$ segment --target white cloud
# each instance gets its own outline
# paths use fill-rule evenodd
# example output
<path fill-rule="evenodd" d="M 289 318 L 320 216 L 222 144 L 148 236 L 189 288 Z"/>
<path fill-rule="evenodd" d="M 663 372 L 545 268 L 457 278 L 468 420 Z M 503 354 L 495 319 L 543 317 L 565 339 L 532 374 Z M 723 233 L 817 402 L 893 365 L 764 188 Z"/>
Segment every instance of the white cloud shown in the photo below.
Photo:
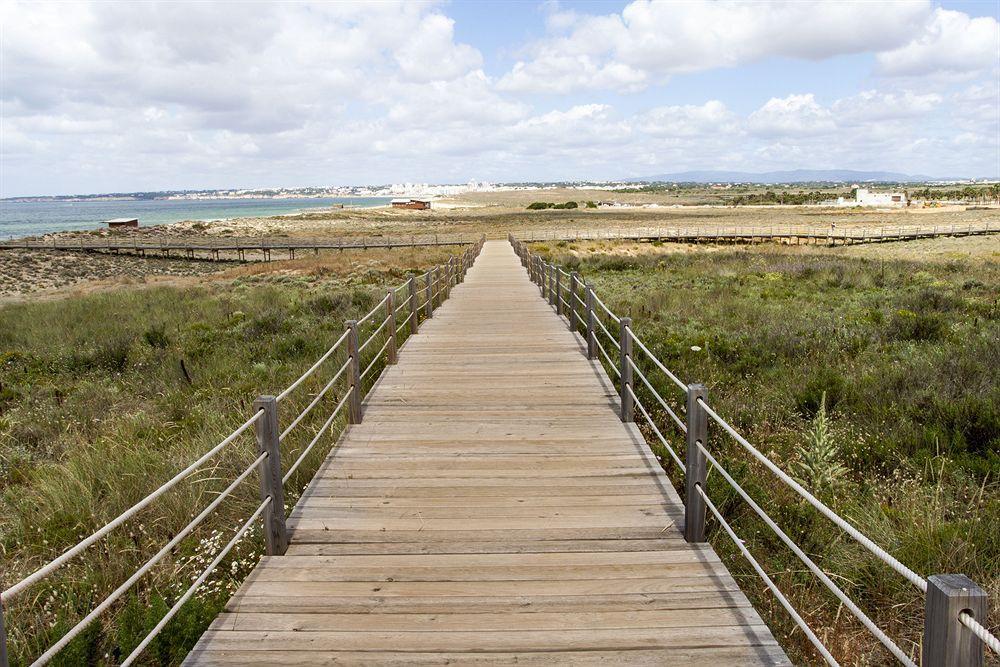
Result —
<path fill-rule="evenodd" d="M 734 0 L 673 2 L 657 0 L 634 0 L 621 13 L 602 16 L 559 13 L 549 27 L 568 35 L 551 35 L 529 47 L 530 58 L 518 61 L 501 81 L 502 88 L 513 91 L 560 93 L 586 86 L 631 93 L 654 83 L 663 83 L 671 75 L 741 65 L 773 56 L 817 60 L 839 55 L 887 50 L 902 46 L 922 25 L 931 8 L 925 0 L 874 3 L 796 2 L 738 2 Z"/>
<path fill-rule="evenodd" d="M 908 90 L 897 92 L 882 92 L 874 90 L 866 90 L 855 96 L 839 100 L 832 105 L 832 111 L 839 125 L 906 118 L 922 116 L 932 111 L 941 104 L 943 97 L 936 93 L 918 93 Z"/>
<path fill-rule="evenodd" d="M 751 114 L 748 119 L 748 126 L 751 131 L 758 135 L 794 137 L 829 133 L 837 128 L 832 112 L 816 102 L 814 95 L 810 94 L 795 94 L 782 98 L 772 98 L 759 109 Z"/>
<path fill-rule="evenodd" d="M 663 137 L 694 137 L 715 134 L 731 134 L 738 131 L 738 119 L 721 101 L 711 100 L 701 105 L 666 106 L 655 108 L 637 118 L 637 128 L 648 135 Z"/>
<path fill-rule="evenodd" d="M 961 12 L 937 8 L 929 18 L 921 31 L 911 40 L 897 48 L 877 55 L 880 73 L 896 76 L 920 76 L 932 74 L 967 73 L 1000 68 L 1000 23 L 993 17 L 972 17 Z"/>

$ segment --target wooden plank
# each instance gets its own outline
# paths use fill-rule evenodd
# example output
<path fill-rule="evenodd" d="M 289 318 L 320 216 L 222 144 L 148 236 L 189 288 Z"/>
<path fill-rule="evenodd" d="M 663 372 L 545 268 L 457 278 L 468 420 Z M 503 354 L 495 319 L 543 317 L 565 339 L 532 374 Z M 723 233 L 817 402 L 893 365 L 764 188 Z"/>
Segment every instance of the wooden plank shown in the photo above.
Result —
<path fill-rule="evenodd" d="M 316 667 L 334 665 L 508 665 L 513 664 L 533 666 L 537 665 L 570 664 L 588 667 L 593 665 L 666 666 L 716 667 L 721 664 L 744 665 L 791 665 L 790 661 L 777 646 L 719 647 L 674 647 L 663 650 L 636 649 L 621 651 L 592 651 L 494 652 L 435 652 L 431 653 L 376 651 L 287 652 L 282 650 L 250 651 L 204 648 L 199 645 L 192 653 L 189 662 L 209 666 L 240 665 L 288 665 L 292 667 Z"/>

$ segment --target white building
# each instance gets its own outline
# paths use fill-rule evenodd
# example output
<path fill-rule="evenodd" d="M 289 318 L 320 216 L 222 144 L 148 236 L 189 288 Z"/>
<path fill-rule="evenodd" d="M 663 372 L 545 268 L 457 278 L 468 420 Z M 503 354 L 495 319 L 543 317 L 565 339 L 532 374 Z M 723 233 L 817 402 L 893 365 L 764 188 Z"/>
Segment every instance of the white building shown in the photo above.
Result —
<path fill-rule="evenodd" d="M 905 193 L 899 192 L 891 192 L 887 193 L 873 192 L 863 188 L 856 189 L 856 205 L 861 206 L 890 207 L 903 207 L 907 205 L 907 198 Z"/>

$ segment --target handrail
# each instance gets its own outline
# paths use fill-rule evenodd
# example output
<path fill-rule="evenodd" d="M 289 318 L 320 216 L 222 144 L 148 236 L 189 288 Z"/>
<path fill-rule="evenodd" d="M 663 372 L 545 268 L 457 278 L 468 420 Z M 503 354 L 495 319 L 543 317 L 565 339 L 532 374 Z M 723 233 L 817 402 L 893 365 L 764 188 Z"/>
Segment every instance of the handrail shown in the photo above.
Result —
<path fill-rule="evenodd" d="M 677 386 L 686 393 L 687 387 L 682 381 L 655 357 L 652 353 L 633 331 L 631 327 L 627 327 L 628 334 L 631 338 L 647 356 L 651 362 L 669 378 Z"/>
<path fill-rule="evenodd" d="M 691 474 L 691 447 L 714 467 L 785 544 L 891 654 L 904 665 L 914 666 L 913 660 L 866 615 L 777 525 L 721 465 L 697 435 L 693 441 L 688 434 L 688 461 L 686 465 L 664 436 L 634 389 L 635 374 L 682 432 L 688 433 L 689 427 L 666 402 L 633 358 L 631 351 L 633 343 L 641 349 L 648 360 L 688 396 L 688 420 L 692 419 L 691 399 L 705 417 L 713 420 L 784 483 L 878 558 L 924 593 L 928 592 L 929 582 L 893 557 L 819 500 L 767 458 L 712 409 L 702 396 L 693 392 L 695 385 L 686 385 L 655 356 L 632 329 L 629 320 L 617 317 L 597 296 L 588 283 L 585 290 L 586 300 L 573 292 L 575 301 L 567 315 L 573 331 L 594 344 L 588 355 L 600 354 L 614 372 L 620 385 L 623 421 L 631 421 L 630 410 L 637 408 L 672 460 L 686 476 Z M 709 499 L 703 488 L 705 468 L 700 473 L 703 477 L 687 487 L 689 497 L 695 490 L 726 532 L 828 663 L 838 664 L 762 569 Z M 592 303 L 598 304 L 622 326 L 622 342 L 628 341 L 629 349 L 624 352 L 621 369 L 613 361 L 596 333 L 600 329 L 615 343 L 615 338 L 594 311 Z M 521 240 L 509 234 L 509 241 L 525 266 L 529 268 L 529 277 L 544 288 L 549 268 L 542 272 L 530 270 L 534 263 L 561 270 L 555 263 L 539 262 Z M 958 613 L 953 620 L 966 628 L 993 651 L 1000 653 L 1000 641 L 975 619 L 974 615 L 967 610 Z M 576 322 L 583 326 L 583 333 L 576 328 Z"/>
<path fill-rule="evenodd" d="M 740 539 L 730 525 L 723 517 L 700 484 L 694 487 L 718 522 L 744 557 L 751 565 L 779 601 L 796 624 L 802 631 L 828 664 L 837 667 L 839 664 L 822 642 L 818 638 L 801 616 L 746 547 L 744 541 Z"/>
<path fill-rule="evenodd" d="M 696 446 L 720 474 L 766 524 L 806 566 L 899 661 L 911 667 L 917 667 L 907 655 L 852 601 L 845 594 L 814 562 L 745 491 L 706 448 L 699 442 L 695 442 Z"/>
<path fill-rule="evenodd" d="M 293 420 L 278 436 L 279 442 L 284 440 L 287 435 L 295 428 L 322 398 L 341 376 L 345 372 L 350 368 L 350 360 L 347 360 L 341 367 L 333 377 L 316 395 L 313 399 Z"/>
<path fill-rule="evenodd" d="M 172 478 L 114 519 L 68 550 L 0 594 L 0 601 L 8 601 L 25 589 L 50 574 L 116 528 L 171 489 L 238 437 L 261 418 L 263 411 L 258 411 L 218 444 Z"/>
<path fill-rule="evenodd" d="M 46 664 L 123 594 L 182 541 L 244 481 L 257 469 L 261 472 L 262 503 L 185 593 L 123 663 L 131 664 L 204 581 L 257 519 L 273 504 L 272 513 L 280 514 L 279 527 L 284 532 L 284 507 L 274 499 L 281 499 L 283 486 L 297 470 L 351 398 L 360 398 L 361 387 L 351 386 L 326 420 L 284 475 L 280 475 L 280 442 L 302 421 L 353 364 L 356 370 L 360 353 L 403 306 L 412 302 L 409 295 L 372 333 L 360 348 L 355 347 L 348 360 L 312 400 L 281 433 L 277 433 L 277 406 L 318 369 L 345 341 L 356 346 L 356 320 L 324 354 L 278 396 L 260 398 L 252 416 L 220 442 L 175 476 L 89 536 L 0 594 L 0 602 L 6 602 L 53 572 L 128 520 L 190 475 L 220 451 L 253 426 L 257 431 L 259 454 L 252 464 L 239 475 L 197 516 L 102 602 L 39 657 L 32 665 Z M 450 292 L 450 286 L 459 282 L 481 250 L 486 237 L 481 237 L 457 259 L 429 271 L 426 276 L 439 269 L 447 269 L 448 288 L 438 289 L 439 305 Z M 385 343 L 362 374 L 367 375 L 411 319 L 408 315 L 401 326 L 390 332 Z M 361 321 L 368 320 L 388 302 L 391 295 L 408 286 L 412 291 L 415 279 L 411 277 L 405 284 L 391 290 Z M 277 472 L 280 480 L 278 488 L 263 474 L 266 467 Z M 0 646 L 5 640 L 2 618 L 4 605 L 0 605 Z M 413 309 L 412 316 L 418 318 L 424 312 Z M 395 363 L 392 354 L 386 363 Z M 268 541 L 269 555 L 273 545 Z"/>
<path fill-rule="evenodd" d="M 600 318 L 595 318 L 595 322 L 608 338 L 612 345 L 619 351 L 621 350 L 621 346 L 618 340 L 611 333 L 603 323 Z"/>
<path fill-rule="evenodd" d="M 276 401 L 280 403 L 285 398 L 292 392 L 320 366 L 328 357 L 332 355 L 335 350 L 346 341 L 349 332 L 345 331 L 335 343 L 329 348 L 327 352 L 304 373 L 287 388 L 276 397 Z"/>
<path fill-rule="evenodd" d="M 609 355 L 607 351 L 597 338 L 595 336 L 594 340 L 599 350 L 604 357 L 604 358 L 615 373 L 619 377 L 621 376 L 621 372 L 616 365 Z"/>
<path fill-rule="evenodd" d="M 36 660 L 31 665 L 45 665 L 63 648 L 108 608 L 135 583 L 165 557 L 213 511 L 255 470 L 262 461 L 268 457 L 268 452 L 263 452 L 221 493 L 198 515 L 175 535 L 171 540 L 97 606 Z"/>
<path fill-rule="evenodd" d="M 385 304 L 389 298 L 388 293 L 380 302 L 379 302 L 367 313 L 361 317 L 357 321 L 359 326 L 365 323 L 379 311 Z"/>
<path fill-rule="evenodd" d="M 682 473 L 685 471 L 685 466 L 673 448 L 662 434 L 652 418 L 629 384 L 627 389 L 636 405 L 639 409 L 658 438 Z"/>
<path fill-rule="evenodd" d="M 264 237 L 260 236 L 206 237 L 195 240 L 179 240 L 175 237 L 158 236 L 139 231 L 120 236 L 111 236 L 98 239 L 45 239 L 38 236 L 0 240 L 0 249 L 75 250 L 191 251 L 292 250 L 328 249 L 337 250 L 474 245 L 480 241 L 480 237 L 473 236 L 428 234 L 392 237 L 349 236 L 345 237 Z"/>
<path fill-rule="evenodd" d="M 599 299 L 595 293 L 594 298 L 595 303 L 603 308 L 607 314 L 611 317 L 616 324 L 620 324 L 620 318 L 613 313 L 604 302 Z"/>
<path fill-rule="evenodd" d="M 627 360 L 633 371 L 639 377 L 649 390 L 653 396 L 682 432 L 687 434 L 687 427 L 672 408 L 670 407 L 651 384 L 648 379 L 631 357 L 630 355 Z"/>
<path fill-rule="evenodd" d="M 336 416 L 346 403 L 350 396 L 350 392 L 345 392 L 344 396 L 334 409 L 330 416 L 320 429 L 318 430 L 313 439 L 303 450 L 282 478 L 282 484 L 287 483 L 297 469 L 304 460 L 325 431 L 329 428 Z"/>
<path fill-rule="evenodd" d="M 709 405 L 699 398 L 698 402 L 708 415 L 759 461 L 784 483 L 795 491 L 815 508 L 877 557 L 923 592 L 927 592 L 927 581 L 897 560 L 843 519 L 783 471 L 760 452 L 712 409 Z"/>
<path fill-rule="evenodd" d="M 864 227 L 833 229 L 829 227 L 801 227 L 789 226 L 784 228 L 766 227 L 727 227 L 723 226 L 707 227 L 634 227 L 629 229 L 588 231 L 572 228 L 527 232 L 517 242 L 605 240 L 617 239 L 626 240 L 678 241 L 703 240 L 747 240 L 751 242 L 768 239 L 808 239 L 829 244 L 866 243 L 908 240 L 949 236 L 964 236 L 1000 233 L 1000 226 L 990 222 L 973 224 L 925 227 L 919 226 L 898 226 L 891 229 Z"/>
<path fill-rule="evenodd" d="M 268 496 L 257 508 L 238 530 L 230 541 L 220 551 L 213 560 L 157 624 L 153 629 L 122 663 L 122 667 L 130 666 L 187 601 L 215 569 L 272 502 L 272 498 Z"/>
<path fill-rule="evenodd" d="M 387 325 L 391 318 L 386 317 L 379 325 L 376 329 L 371 332 L 367 338 L 364 343 L 360 344 L 358 350 L 360 352 L 364 351 L 366 348 Z"/>

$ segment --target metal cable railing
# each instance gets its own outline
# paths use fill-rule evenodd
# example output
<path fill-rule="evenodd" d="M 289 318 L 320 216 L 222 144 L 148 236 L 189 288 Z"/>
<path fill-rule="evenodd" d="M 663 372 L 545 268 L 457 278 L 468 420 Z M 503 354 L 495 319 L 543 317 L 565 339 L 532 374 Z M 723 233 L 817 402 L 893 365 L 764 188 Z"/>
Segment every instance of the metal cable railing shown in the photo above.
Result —
<path fill-rule="evenodd" d="M 705 487 L 709 463 L 807 568 L 900 663 L 914 666 L 914 661 L 851 600 L 833 581 L 767 514 L 723 467 L 707 447 L 706 439 L 708 420 L 715 422 L 781 481 L 875 556 L 928 596 L 924 656 L 937 656 L 943 641 L 957 642 L 954 632 L 945 640 L 942 632 L 932 632 L 932 606 L 945 604 L 935 600 L 958 597 L 969 590 L 982 591 L 974 583 L 959 575 L 964 581 L 955 584 L 939 581 L 937 577 L 923 578 L 887 552 L 820 501 L 758 450 L 709 406 L 703 385 L 686 385 L 656 357 L 631 328 L 629 319 L 616 316 L 594 293 L 593 287 L 574 273 L 570 274 L 572 303 L 564 302 L 572 331 L 578 331 L 586 343 L 589 358 L 602 358 L 613 371 L 623 408 L 622 420 L 632 421 L 632 409 L 637 409 L 654 435 L 686 477 L 688 486 L 684 535 L 691 541 L 704 541 L 698 535 L 699 511 L 691 508 L 700 505 L 700 535 L 704 535 L 705 510 L 709 510 L 740 551 L 828 664 L 838 664 L 787 599 L 777 588 L 709 498 Z M 644 388 L 671 420 L 687 437 L 688 454 L 686 463 L 663 434 L 654 417 L 637 394 L 634 379 L 636 374 Z M 633 355 L 636 346 L 652 366 L 684 392 L 688 400 L 686 423 L 661 395 Z M 566 275 L 565 271 L 530 252 L 523 242 L 510 235 L 509 240 L 532 278 L 546 296 L 553 274 Z M 947 622 L 959 625 L 980 640 L 983 646 L 1000 653 L 1000 642 L 976 618 L 969 608 L 947 613 Z M 627 343 L 624 351 L 597 314 L 603 309 L 622 329 L 620 340 Z M 616 344 L 622 363 L 615 364 L 598 336 L 601 331 Z M 583 297 L 576 293 L 576 286 L 583 286 Z M 981 612 L 985 617 L 985 597 L 983 593 Z M 938 595 L 931 597 L 931 586 Z"/>
<path fill-rule="evenodd" d="M 387 295 L 359 320 L 349 321 L 345 331 L 330 348 L 300 376 L 277 396 L 262 396 L 255 403 L 252 416 L 194 462 L 114 519 L 51 561 L 0 593 L 0 648 L 6 649 L 6 626 L 3 622 L 3 612 L 13 598 L 50 575 L 179 484 L 252 427 L 258 443 L 258 457 L 164 546 L 31 664 L 44 665 L 57 655 L 187 537 L 256 470 L 260 471 L 262 502 L 230 541 L 127 658 L 123 664 L 132 664 L 221 562 L 257 519 L 264 517 L 266 550 L 269 555 L 283 553 L 287 545 L 283 500 L 285 486 L 347 406 L 349 423 L 360 423 L 362 391 L 360 378 L 370 373 L 388 352 L 385 363 L 393 364 L 399 347 L 398 333 L 408 325 L 412 325 L 411 334 L 416 333 L 421 314 L 428 318 L 431 309 L 416 308 L 414 295 L 418 293 L 415 276 L 401 286 L 388 290 Z M 351 378 L 343 397 L 285 473 L 281 475 L 281 444 L 308 416 L 330 390 L 349 370 Z M 347 361 L 279 434 L 277 403 L 285 400 L 319 370 L 326 361 L 346 344 Z M 459 257 L 424 275 L 433 276 L 441 302 L 462 278 L 482 249 L 483 237 Z M 411 310 L 402 325 L 385 332 L 385 342 L 362 373 L 359 368 L 361 354 L 407 304 Z M 357 334 L 359 325 L 371 321 L 381 310 L 390 313 L 360 346 Z M 397 307 L 391 305 L 400 289 L 409 289 L 409 296 Z M 7 655 L 0 650 L 0 667 L 7 667 Z"/>

